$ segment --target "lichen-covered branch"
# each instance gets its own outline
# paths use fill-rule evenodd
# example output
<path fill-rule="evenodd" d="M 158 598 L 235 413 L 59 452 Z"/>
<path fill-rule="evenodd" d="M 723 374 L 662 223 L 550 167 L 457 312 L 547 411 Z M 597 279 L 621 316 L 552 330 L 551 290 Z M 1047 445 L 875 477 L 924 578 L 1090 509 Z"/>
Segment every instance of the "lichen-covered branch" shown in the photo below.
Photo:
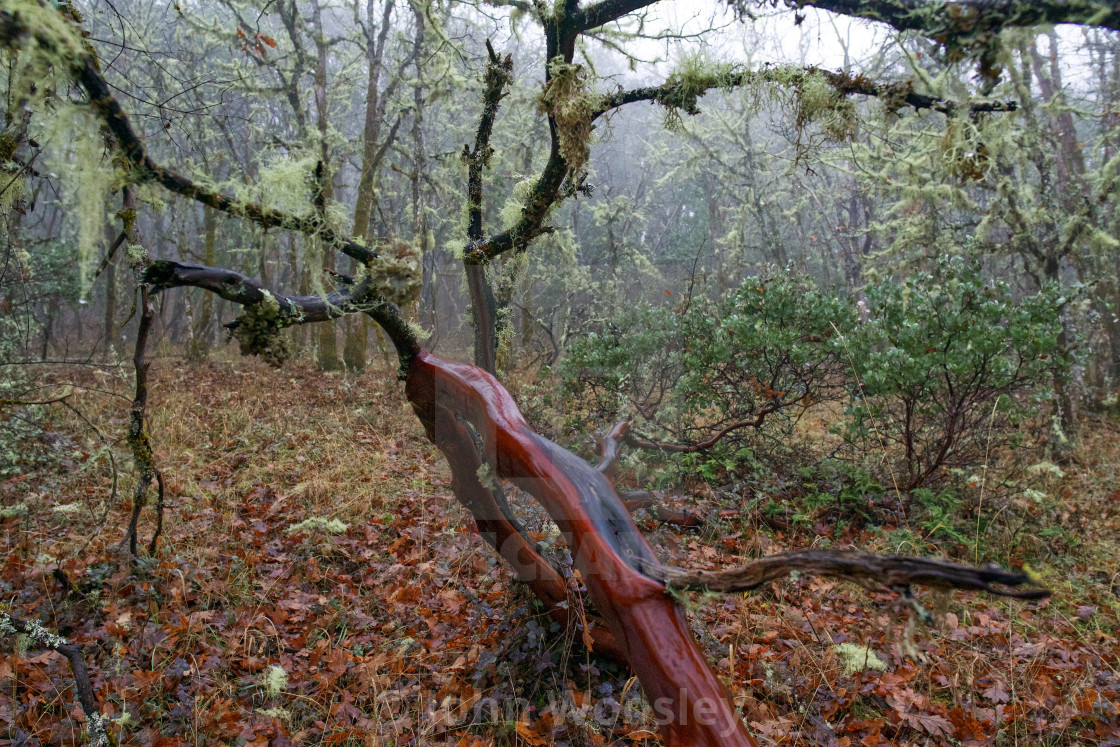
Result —
<path fill-rule="evenodd" d="M 323 296 L 289 296 L 272 293 L 257 281 L 232 270 L 183 264 L 167 260 L 157 260 L 145 272 L 143 278 L 157 292 L 175 287 L 190 286 L 202 288 L 244 307 L 242 315 L 228 326 L 246 354 L 256 354 L 277 366 L 291 354 L 279 331 L 292 325 L 329 321 L 356 312 L 367 313 L 384 328 L 396 346 L 403 366 L 420 348 L 415 334 L 393 304 L 385 300 L 385 294 L 406 287 L 413 281 L 403 277 L 394 282 L 392 273 L 377 273 L 342 289 Z"/>
<path fill-rule="evenodd" d="M 601 0 L 575 13 L 573 21 L 582 32 L 597 28 L 617 20 L 628 14 L 656 4 L 659 0 Z"/>
<path fill-rule="evenodd" d="M 164 503 L 164 480 L 155 464 L 146 414 L 150 362 L 147 356 L 147 346 L 155 313 L 155 305 L 146 283 L 141 282 L 138 289 L 140 313 L 133 357 L 135 389 L 130 409 L 127 439 L 138 474 L 133 496 L 132 510 L 125 540 L 133 557 L 138 555 L 138 524 L 140 515 L 147 500 L 147 495 L 153 481 L 157 484 L 157 527 L 149 544 L 150 550 L 154 552 L 162 527 L 162 514 Z M 135 269 L 142 273 L 149 260 L 142 244 L 136 222 L 136 200 L 134 191 L 129 187 L 123 189 L 123 208 L 118 214 L 123 223 L 122 234 L 127 237 L 129 258 Z"/>
<path fill-rule="evenodd" d="M 982 35 L 994 34 L 1002 29 L 1066 23 L 1120 29 L 1120 5 L 1110 0 L 781 0 L 786 6 L 796 8 L 813 7 L 844 15 L 884 22 L 899 30 L 912 30 L 939 41 L 975 39 Z M 748 10 L 750 6 L 773 5 L 772 0 L 731 0 L 738 8 Z"/>
<path fill-rule="evenodd" d="M 712 89 L 729 89 L 753 85 L 768 84 L 796 87 L 802 86 L 814 76 L 822 78 L 838 98 L 855 95 L 878 97 L 892 112 L 908 106 L 916 110 L 930 109 L 951 116 L 960 111 L 961 103 L 915 92 L 912 81 L 893 83 L 876 83 L 863 75 L 822 69 L 814 66 L 804 67 L 774 66 L 756 70 L 715 69 L 709 73 L 692 76 L 675 75 L 661 85 L 619 91 L 603 96 L 595 116 L 598 117 L 626 104 L 649 101 L 690 114 L 698 114 L 697 100 Z M 969 113 L 1013 111 L 1018 107 L 1015 101 L 1001 102 L 973 102 L 968 105 Z"/>
<path fill-rule="evenodd" d="M 99 709 L 81 646 L 71 643 L 65 638 L 49 631 L 36 621 L 26 621 L 0 609 L 0 634 L 19 634 L 27 636 L 36 647 L 53 650 L 67 659 L 74 677 L 76 695 L 85 715 L 90 747 L 109 747 L 110 743 L 104 718 Z"/>
<path fill-rule="evenodd" d="M 506 95 L 506 89 L 512 81 L 512 57 L 508 53 L 504 58 L 498 57 L 488 39 L 486 45 L 489 59 L 484 78 L 483 108 L 472 150 L 465 146 L 461 157 L 468 167 L 468 238 L 472 243 L 481 241 L 483 237 L 482 213 L 483 195 L 483 172 L 488 167 L 493 151 L 489 143 L 500 102 Z M 474 363 L 492 373 L 496 373 L 497 343 L 497 331 L 496 326 L 497 306 L 493 291 L 486 278 L 484 263 L 465 262 L 464 267 L 471 301 L 474 329 Z"/>

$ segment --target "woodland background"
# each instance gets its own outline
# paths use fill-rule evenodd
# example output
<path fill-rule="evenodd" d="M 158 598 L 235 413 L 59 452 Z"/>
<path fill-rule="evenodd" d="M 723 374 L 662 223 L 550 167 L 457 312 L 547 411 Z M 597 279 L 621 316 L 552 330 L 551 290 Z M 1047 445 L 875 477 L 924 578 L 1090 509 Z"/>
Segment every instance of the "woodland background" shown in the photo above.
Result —
<path fill-rule="evenodd" d="M 1006 31 L 981 70 L 923 38 L 817 12 L 762 9 L 745 21 L 721 5 L 675 5 L 599 31 L 579 51 L 574 87 L 604 93 L 672 80 L 681 85 L 676 106 L 634 103 L 595 124 L 581 187 L 549 216 L 551 231 L 485 270 L 497 306 L 497 371 L 537 430 L 595 462 L 597 434 L 628 417 L 634 433 L 620 460 L 621 483 L 652 501 L 640 523 L 660 553 L 684 566 L 721 568 L 788 547 L 848 547 L 1025 568 L 1055 595 L 1038 603 L 920 593 L 932 621 L 889 593 L 796 576 L 749 596 L 683 595 L 699 638 L 759 737 L 781 744 L 1118 744 L 1118 381 L 1120 377 L 1120 36 L 1081 26 Z M 633 678 L 551 621 L 498 558 L 484 549 L 450 492 L 448 470 L 405 405 L 390 344 L 365 317 L 288 329 L 263 358 L 240 356 L 224 326 L 240 313 L 233 304 L 194 288 L 157 295 L 146 427 L 163 491 L 158 542 L 153 500 L 139 516 L 140 542 L 121 548 L 140 475 L 128 437 L 140 295 L 137 269 L 150 258 L 231 268 L 289 293 L 326 294 L 353 272 L 313 237 L 255 226 L 150 186 L 137 186 L 133 218 L 144 246 L 118 240 L 120 169 L 90 108 L 62 75 L 28 82 L 18 52 L 4 50 L 5 129 L 0 135 L 4 259 L 0 263 L 0 602 L 85 645 L 95 690 L 120 744 L 657 744 L 656 728 Z M 482 219 L 496 227 L 513 224 L 547 155 L 548 123 L 542 115 L 543 39 L 522 3 L 325 0 L 150 2 L 76 3 L 103 71 L 155 158 L 223 191 L 296 214 L 315 204 L 331 228 L 376 244 L 411 267 L 404 309 L 439 355 L 470 360 L 472 328 L 461 250 L 469 242 L 465 186 L 482 104 L 487 42 L 512 60 L 513 77 L 494 126 Z M 71 744 L 85 739 L 66 660 L 6 636 L 0 649 L 0 744 Z M 563 561 L 566 553 L 547 515 L 514 505 L 536 540 Z M 905 100 L 914 91 L 937 100 L 917 110 Z M 750 84 L 730 86 L 742 68 L 760 72 Z M 877 97 L 847 92 L 874 81 Z"/>

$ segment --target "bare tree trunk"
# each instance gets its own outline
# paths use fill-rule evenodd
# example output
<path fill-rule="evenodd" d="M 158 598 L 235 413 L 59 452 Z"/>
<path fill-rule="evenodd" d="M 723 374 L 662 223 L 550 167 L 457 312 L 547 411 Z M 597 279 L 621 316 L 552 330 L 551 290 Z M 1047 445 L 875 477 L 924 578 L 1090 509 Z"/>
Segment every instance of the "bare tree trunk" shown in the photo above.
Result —
<path fill-rule="evenodd" d="M 328 136 L 327 65 L 328 45 L 324 30 L 319 0 L 312 0 L 311 4 L 314 29 L 314 43 L 316 50 L 316 60 L 314 72 L 314 97 L 317 115 L 317 127 L 319 134 L 319 163 L 316 171 L 315 200 L 320 219 L 326 221 L 326 204 L 333 196 L 333 173 L 331 169 Z M 321 371 L 335 371 L 341 368 L 337 346 L 337 330 L 334 324 L 322 324 L 318 330 L 317 364 Z M 335 270 L 334 248 L 316 238 L 322 248 L 322 269 L 325 276 Z"/>
<path fill-rule="evenodd" d="M 103 334 L 106 345 L 105 355 L 110 356 L 110 350 L 118 336 L 115 322 L 117 310 L 117 262 L 115 248 L 116 233 L 111 226 L 106 231 L 107 241 L 112 242 L 108 246 L 108 251 L 104 261 L 102 273 L 105 277 L 105 290 Z"/>
<path fill-rule="evenodd" d="M 146 282 L 141 282 L 139 286 L 139 318 L 133 358 L 135 377 L 135 392 L 130 411 L 127 439 L 132 452 L 137 472 L 137 482 L 134 489 L 132 511 L 125 539 L 132 556 L 138 556 L 138 522 L 153 480 L 157 483 L 157 526 L 150 543 L 150 552 L 154 553 L 163 524 L 164 487 L 162 475 L 155 466 L 148 428 L 146 409 L 148 397 L 148 377 L 150 362 L 147 356 L 147 347 L 155 314 L 155 305 Z M 121 213 L 126 240 L 130 245 L 143 246 L 136 224 L 136 201 L 134 192 L 128 187 L 124 187 L 124 207 Z"/>
<path fill-rule="evenodd" d="M 421 195 L 421 179 L 427 168 L 426 156 L 423 137 L 424 85 L 423 61 L 421 55 L 425 38 L 425 21 L 423 9 L 418 2 L 412 2 L 412 8 L 416 27 L 413 56 L 414 71 L 412 120 L 411 135 L 413 143 L 413 167 L 410 178 L 412 217 L 412 231 L 414 247 L 421 253 L 421 259 L 430 249 L 427 245 L 427 220 Z M 419 296 L 409 311 L 409 317 L 414 321 L 418 321 Z"/>
<path fill-rule="evenodd" d="M 214 312 L 212 294 L 203 293 L 199 303 L 196 322 L 193 333 L 193 337 L 188 346 L 188 359 L 197 361 L 208 357 L 213 340 Z M 207 266 L 216 265 L 216 244 L 217 212 L 208 206 L 203 206 L 204 261 Z"/>

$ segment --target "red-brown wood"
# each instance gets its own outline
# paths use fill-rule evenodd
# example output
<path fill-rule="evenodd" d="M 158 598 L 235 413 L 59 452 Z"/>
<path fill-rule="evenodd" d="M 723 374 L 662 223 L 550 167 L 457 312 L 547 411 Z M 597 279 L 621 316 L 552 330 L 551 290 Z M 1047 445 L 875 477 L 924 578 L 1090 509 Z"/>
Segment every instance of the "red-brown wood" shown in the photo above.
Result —
<path fill-rule="evenodd" d="M 735 710 L 729 694 L 710 667 L 690 631 L 684 612 L 666 593 L 663 585 L 635 570 L 644 560 L 654 561 L 654 555 L 606 479 L 591 466 L 535 433 L 525 422 L 511 396 L 494 377 L 473 366 L 445 361 L 421 351 L 409 365 L 406 393 L 432 441 L 445 450 L 460 486 L 471 488 L 460 498 L 468 508 L 484 505 L 481 483 L 471 487 L 469 477 L 478 464 L 473 443 L 455 415 L 467 420 L 482 438 L 487 461 L 501 478 L 508 479 L 538 499 L 556 523 L 566 540 L 593 602 L 606 621 L 619 649 L 636 673 L 669 745 L 756 746 Z M 556 588 L 551 580 L 542 586 L 547 594 Z"/>

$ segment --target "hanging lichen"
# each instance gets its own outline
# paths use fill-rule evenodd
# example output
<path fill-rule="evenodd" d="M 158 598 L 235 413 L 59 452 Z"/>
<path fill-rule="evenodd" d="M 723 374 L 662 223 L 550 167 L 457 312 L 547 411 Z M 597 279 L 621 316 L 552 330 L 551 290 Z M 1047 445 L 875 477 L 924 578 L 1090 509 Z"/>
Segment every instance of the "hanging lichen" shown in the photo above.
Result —
<path fill-rule="evenodd" d="M 71 225 L 78 249 L 78 273 L 80 293 L 84 296 L 88 290 L 94 263 L 101 258 L 99 245 L 109 213 L 106 199 L 119 185 L 119 176 L 108 156 L 98 123 L 87 106 L 64 106 L 57 111 L 55 116 L 42 123 L 40 139 L 44 142 L 45 170 L 56 176 L 64 196 L 76 208 L 71 214 L 75 223 Z"/>
<path fill-rule="evenodd" d="M 963 181 L 972 182 L 984 181 L 990 161 L 988 149 L 974 123 L 961 117 L 949 117 L 946 123 L 944 136 L 941 141 L 941 153 L 944 166 L 947 172 Z"/>
<path fill-rule="evenodd" d="M 521 218 L 526 204 L 536 185 L 535 179 L 528 178 L 522 180 L 515 184 L 508 199 L 500 210 L 499 217 L 502 230 L 508 230 L 514 227 Z"/>
<path fill-rule="evenodd" d="M 692 115 L 699 113 L 698 99 L 713 88 L 728 88 L 736 82 L 737 73 L 734 65 L 727 63 L 713 63 L 702 53 L 684 57 L 662 87 L 664 91 L 657 100 L 665 109 L 665 127 L 671 131 L 680 132 L 684 128 L 680 112 Z"/>
<path fill-rule="evenodd" d="M 258 303 L 246 305 L 231 331 L 232 338 L 237 339 L 242 355 L 258 355 L 266 362 L 275 367 L 279 367 L 290 358 L 294 350 L 293 342 L 279 333 L 288 325 L 289 319 L 276 298 L 266 290 L 263 290 L 264 299 Z"/>
<path fill-rule="evenodd" d="M 370 279 L 370 295 L 382 301 L 402 306 L 406 306 L 418 298 L 422 287 L 421 253 L 418 246 L 399 240 L 378 246 L 378 257 L 369 264 L 364 276 Z"/>
<path fill-rule="evenodd" d="M 295 213 L 306 212 L 313 186 L 314 172 L 319 159 L 316 153 L 296 150 L 288 153 L 274 153 L 262 163 L 254 185 L 243 188 L 243 193 L 238 195 L 247 201 L 258 202 L 281 211 Z"/>
<path fill-rule="evenodd" d="M 835 141 L 843 141 L 851 139 L 855 135 L 858 125 L 858 118 L 854 104 L 849 98 L 832 86 L 824 75 L 819 72 L 814 71 L 803 75 L 794 83 L 795 97 L 795 124 L 799 132 L 804 130 L 811 124 L 817 124 L 828 138 Z"/>
<path fill-rule="evenodd" d="M 567 63 L 559 56 L 549 62 L 550 81 L 546 85 L 539 101 L 541 110 L 549 114 L 555 122 L 561 153 L 568 165 L 570 173 L 578 175 L 584 171 L 589 156 L 595 114 L 601 109 L 603 97 L 591 91 L 589 73 L 582 65 Z"/>

